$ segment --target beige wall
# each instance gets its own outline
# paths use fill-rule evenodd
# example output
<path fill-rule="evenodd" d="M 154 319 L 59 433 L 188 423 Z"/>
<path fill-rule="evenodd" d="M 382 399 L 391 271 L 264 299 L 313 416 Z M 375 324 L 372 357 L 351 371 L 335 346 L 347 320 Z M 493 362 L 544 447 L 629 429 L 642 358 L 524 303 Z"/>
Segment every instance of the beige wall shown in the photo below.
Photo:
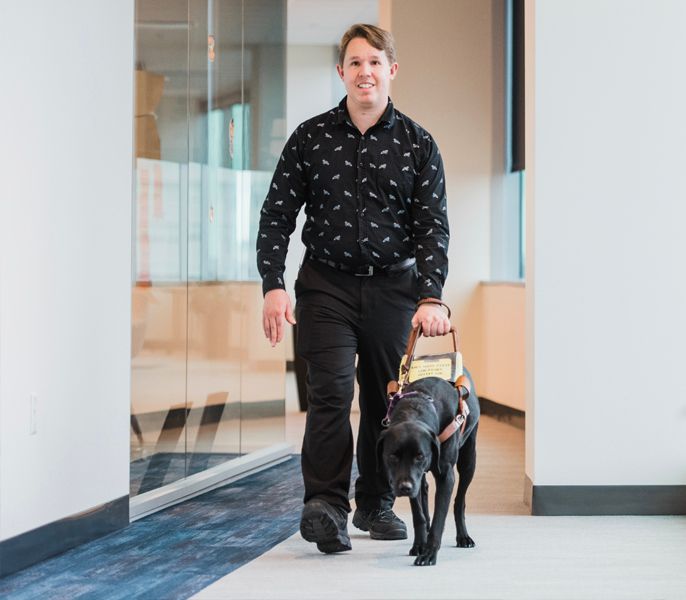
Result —
<path fill-rule="evenodd" d="M 525 327 L 525 289 L 523 284 L 511 283 L 486 283 L 481 286 L 479 297 L 481 301 L 483 316 L 482 342 L 483 348 L 483 359 L 480 365 L 480 377 L 477 392 L 481 396 L 521 411 L 525 411 L 525 356 L 524 349 Z"/>
<path fill-rule="evenodd" d="M 473 372 L 478 390 L 487 382 L 486 363 L 487 352 L 482 332 L 484 311 L 479 291 L 479 283 L 490 278 L 490 197 L 499 184 L 494 173 L 502 171 L 499 154 L 493 152 L 503 133 L 496 128 L 494 117 L 502 105 L 502 85 L 494 75 L 494 69 L 499 69 L 492 31 L 499 26 L 491 1 L 455 0 L 426 0 L 419 2 L 404 0 L 391 0 L 390 26 L 397 43 L 400 68 L 392 90 L 392 97 L 397 108 L 424 126 L 438 142 L 445 163 L 451 236 L 449 256 L 450 271 L 443 297 L 453 309 L 453 320 L 460 333 L 462 350 L 466 366 Z"/>

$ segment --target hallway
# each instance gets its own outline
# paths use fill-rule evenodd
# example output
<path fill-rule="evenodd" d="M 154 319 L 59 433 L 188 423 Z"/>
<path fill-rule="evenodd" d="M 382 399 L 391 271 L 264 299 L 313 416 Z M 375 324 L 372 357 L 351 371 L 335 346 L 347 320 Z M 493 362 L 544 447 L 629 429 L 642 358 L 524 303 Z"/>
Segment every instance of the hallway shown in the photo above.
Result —
<path fill-rule="evenodd" d="M 43 562 L 0 581 L 0 596 L 14 600 L 143 598 L 157 600 L 196 598 L 203 600 L 238 598 L 272 599 L 305 598 L 413 599 L 417 598 L 514 599 L 607 600 L 683 599 L 686 581 L 682 567 L 686 559 L 686 517 L 530 517 L 523 501 L 524 432 L 506 423 L 483 416 L 479 433 L 477 474 L 467 496 L 467 524 L 477 548 L 466 550 L 453 548 L 454 523 L 449 515 L 443 546 L 436 567 L 416 569 L 407 553 L 410 542 L 376 542 L 350 525 L 353 551 L 342 555 L 323 555 L 297 533 L 302 492 L 298 457 L 131 524 L 127 528 Z M 288 388 L 287 438 L 298 452 L 305 414 L 292 410 L 294 386 L 291 375 Z M 408 500 L 401 499 L 395 509 L 410 526 L 411 520 Z M 354 412 L 351 419 L 355 430 L 359 413 Z"/>

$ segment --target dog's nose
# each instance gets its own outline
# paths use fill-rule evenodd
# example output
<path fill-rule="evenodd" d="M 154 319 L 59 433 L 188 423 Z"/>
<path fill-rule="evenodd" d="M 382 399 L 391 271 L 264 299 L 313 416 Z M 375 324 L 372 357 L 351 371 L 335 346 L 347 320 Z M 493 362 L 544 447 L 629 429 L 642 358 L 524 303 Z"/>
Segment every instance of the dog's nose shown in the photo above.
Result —
<path fill-rule="evenodd" d="M 404 481 L 399 483 L 398 489 L 399 495 L 408 495 L 410 494 L 412 490 L 412 486 L 411 482 L 408 481 Z"/>

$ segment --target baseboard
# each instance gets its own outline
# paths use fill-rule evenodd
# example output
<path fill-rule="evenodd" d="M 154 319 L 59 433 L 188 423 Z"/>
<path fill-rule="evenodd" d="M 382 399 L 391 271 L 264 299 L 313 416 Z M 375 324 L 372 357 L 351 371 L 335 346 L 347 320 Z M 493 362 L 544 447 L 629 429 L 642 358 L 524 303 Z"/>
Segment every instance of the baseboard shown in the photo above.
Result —
<path fill-rule="evenodd" d="M 489 416 L 508 423 L 519 429 L 525 430 L 525 412 L 496 402 L 482 396 L 479 396 L 481 414 Z"/>
<path fill-rule="evenodd" d="M 129 496 L 127 495 L 91 509 L 48 524 L 0 542 L 0 577 L 13 573 L 77 546 L 95 539 L 127 526 L 129 522 Z"/>
<path fill-rule="evenodd" d="M 295 372 L 295 362 L 296 361 L 288 360 L 286 362 L 286 371 L 289 372 Z"/>
<path fill-rule="evenodd" d="M 532 485 L 528 477 L 526 489 L 531 491 L 529 498 L 533 516 L 561 516 L 676 515 L 686 515 L 686 485 L 638 486 L 542 486 Z"/>

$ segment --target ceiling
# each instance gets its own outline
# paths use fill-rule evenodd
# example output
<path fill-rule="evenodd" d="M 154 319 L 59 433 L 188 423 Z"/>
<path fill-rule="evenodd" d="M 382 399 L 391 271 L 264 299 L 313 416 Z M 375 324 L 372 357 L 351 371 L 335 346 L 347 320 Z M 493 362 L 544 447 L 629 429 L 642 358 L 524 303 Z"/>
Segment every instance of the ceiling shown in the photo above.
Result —
<path fill-rule="evenodd" d="M 351 25 L 355 23 L 363 23 L 378 24 L 378 0 L 287 0 L 287 40 L 288 44 L 309 45 L 337 45 L 343 32 Z"/>

